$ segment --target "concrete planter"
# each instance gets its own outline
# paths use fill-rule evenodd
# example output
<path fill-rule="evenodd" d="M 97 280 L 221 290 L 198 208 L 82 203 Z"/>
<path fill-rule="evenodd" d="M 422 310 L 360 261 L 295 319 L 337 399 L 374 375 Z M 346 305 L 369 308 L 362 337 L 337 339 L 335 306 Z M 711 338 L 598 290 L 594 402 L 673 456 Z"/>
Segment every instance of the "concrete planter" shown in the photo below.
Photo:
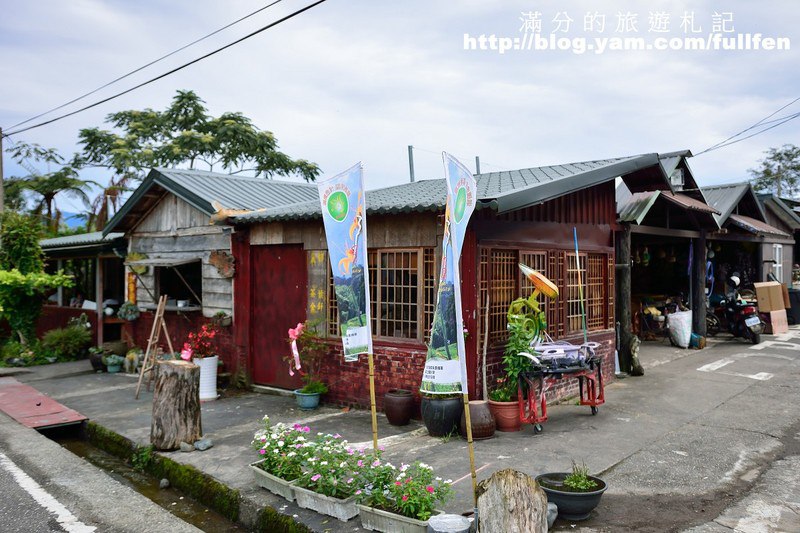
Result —
<path fill-rule="evenodd" d="M 253 471 L 255 482 L 261 487 L 266 489 L 274 494 L 282 497 L 291 502 L 295 500 L 294 486 L 293 485 L 294 481 L 288 481 L 273 475 L 263 470 L 259 465 L 262 461 L 250 464 L 251 471 Z"/>
<path fill-rule="evenodd" d="M 312 491 L 303 487 L 295 486 L 294 490 L 297 503 L 300 507 L 310 509 L 322 514 L 334 517 L 342 521 L 346 521 L 358 515 L 359 511 L 354 496 L 344 499 L 340 499 L 327 496 Z"/>
<path fill-rule="evenodd" d="M 358 504 L 359 514 L 363 529 L 378 531 L 388 533 L 427 533 L 428 521 L 422 521 L 397 514 Z"/>

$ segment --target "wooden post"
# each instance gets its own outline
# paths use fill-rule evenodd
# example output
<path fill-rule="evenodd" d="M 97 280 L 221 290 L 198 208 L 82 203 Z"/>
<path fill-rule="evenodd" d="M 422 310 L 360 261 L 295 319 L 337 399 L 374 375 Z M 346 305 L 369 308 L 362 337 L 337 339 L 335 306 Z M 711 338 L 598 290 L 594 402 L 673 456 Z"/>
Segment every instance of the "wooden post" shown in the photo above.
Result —
<path fill-rule="evenodd" d="M 63 286 L 59 285 L 57 289 L 57 304 L 60 308 L 64 305 L 63 292 Z M 63 260 L 58 258 L 57 263 L 57 270 L 62 272 L 63 268 Z"/>
<path fill-rule="evenodd" d="M 469 407 L 469 401 L 468 392 L 464 392 L 462 396 L 463 397 L 464 411 L 470 465 L 472 483 L 474 506 L 477 513 L 477 484 L 475 462 L 473 440 L 471 424 L 471 415 Z"/>
<path fill-rule="evenodd" d="M 96 281 L 95 294 L 97 318 L 97 342 L 98 346 L 102 346 L 104 342 L 104 332 L 103 293 L 103 260 L 98 256 L 96 260 Z"/>
<path fill-rule="evenodd" d="M 705 230 L 701 230 L 701 234 L 699 238 L 692 239 L 693 254 L 693 264 L 691 265 L 692 287 L 691 301 L 692 315 L 692 331 L 703 338 L 707 335 L 706 326 L 706 303 L 705 286 L 706 264 L 706 239 Z"/>
<path fill-rule="evenodd" d="M 373 444 L 374 452 L 378 452 L 378 438 L 376 405 L 374 375 L 374 357 L 371 351 L 368 355 L 369 367 L 369 378 L 370 394 L 371 410 L 372 426 Z"/>
<path fill-rule="evenodd" d="M 620 371 L 625 372 L 630 372 L 632 363 L 630 348 L 630 342 L 632 338 L 631 285 L 631 230 L 629 224 L 622 224 L 622 230 L 615 233 L 616 254 L 615 267 L 615 305 L 616 317 L 620 324 L 620 338 L 619 355 Z"/>
<path fill-rule="evenodd" d="M 202 436 L 201 412 L 199 395 L 200 381 L 200 367 L 188 361 L 177 360 L 157 361 L 158 368 L 153 400 L 153 406 L 150 439 L 152 445 L 159 450 L 173 450 L 179 448 L 181 442 L 192 444 Z"/>

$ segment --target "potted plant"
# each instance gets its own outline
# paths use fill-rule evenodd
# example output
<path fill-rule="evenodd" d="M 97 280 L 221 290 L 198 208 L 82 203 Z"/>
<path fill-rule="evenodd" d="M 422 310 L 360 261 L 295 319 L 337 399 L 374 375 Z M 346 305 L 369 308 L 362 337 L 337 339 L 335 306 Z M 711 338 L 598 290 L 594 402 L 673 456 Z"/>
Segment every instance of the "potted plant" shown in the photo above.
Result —
<path fill-rule="evenodd" d="M 219 358 L 216 354 L 216 338 L 217 327 L 213 324 L 203 324 L 198 332 L 190 332 L 181 352 L 181 359 L 190 360 L 195 364 L 201 367 L 199 396 L 201 401 L 211 401 L 217 399 L 217 370 Z"/>
<path fill-rule="evenodd" d="M 307 323 L 298 323 L 296 327 L 288 330 L 289 340 L 292 347 L 292 355 L 283 358 L 289 363 L 289 372 L 293 377 L 295 369 L 301 376 L 304 386 L 294 391 L 297 404 L 302 410 L 312 410 L 318 407 L 321 395 L 328 392 L 328 387 L 320 378 L 321 369 L 324 358 L 328 351 L 328 345 L 317 336 L 313 327 Z"/>
<path fill-rule="evenodd" d="M 132 321 L 138 319 L 140 315 L 140 311 L 138 307 L 135 303 L 129 301 L 125 301 L 119 308 L 117 312 L 118 318 L 128 321 Z"/>
<path fill-rule="evenodd" d="M 439 437 L 443 437 L 448 435 L 457 430 L 463 409 L 463 396 L 459 394 L 435 394 L 423 393 L 421 403 L 421 413 L 424 424 L 427 429 L 430 436 Z"/>
<path fill-rule="evenodd" d="M 541 474 L 535 479 L 547 495 L 548 502 L 556 504 L 558 508 L 558 515 L 562 518 L 575 521 L 584 520 L 588 518 L 591 512 L 599 503 L 602 495 L 608 487 L 601 478 L 589 475 L 588 468 L 584 463 L 578 464 L 572 460 L 572 472 L 567 472 Z"/>
<path fill-rule="evenodd" d="M 295 424 L 291 426 L 281 423 L 272 425 L 267 415 L 263 419 L 263 428 L 256 432 L 251 445 L 258 452 L 260 460 L 250 465 L 257 484 L 275 494 L 283 497 L 289 501 L 295 501 L 293 482 L 302 474 L 302 466 L 311 448 L 311 442 L 307 439 L 311 428 Z"/>
<path fill-rule="evenodd" d="M 366 529 L 392 533 L 423 533 L 427 531 L 427 521 L 433 514 L 437 514 L 436 505 L 447 500 L 452 494 L 451 481 L 434 476 L 433 469 L 424 463 L 402 464 L 399 470 L 389 463 L 382 463 L 378 460 L 378 466 L 372 466 L 363 472 L 359 481 L 362 486 L 356 493 L 362 526 Z"/>
<path fill-rule="evenodd" d="M 501 431 L 518 431 L 521 427 L 518 403 L 520 390 L 519 384 L 520 374 L 531 370 L 531 363 L 529 359 L 519 356 L 519 352 L 528 352 L 532 345 L 546 329 L 546 317 L 539 305 L 539 295 L 553 299 L 558 296 L 558 288 L 540 273 L 520 263 L 519 267 L 528 280 L 533 284 L 534 290 L 528 298 L 521 297 L 510 303 L 507 314 L 507 326 L 509 334 L 503 357 L 505 375 L 498 379 L 498 385 L 490 394 L 489 405 L 497 423 L 497 429 Z"/>
<path fill-rule="evenodd" d="M 121 371 L 121 367 L 125 360 L 125 358 L 119 355 L 115 354 L 109 354 L 111 355 L 106 355 L 102 358 L 103 362 L 106 366 L 109 373 L 117 373 Z"/>
<path fill-rule="evenodd" d="M 88 349 L 89 355 L 89 360 L 93 370 L 97 372 L 101 372 L 107 370 L 105 363 L 103 362 L 104 354 L 104 350 L 99 347 L 91 347 Z"/>
<path fill-rule="evenodd" d="M 212 320 L 220 327 L 230 327 L 232 324 L 232 316 L 224 311 L 219 311 L 213 315 Z"/>
<path fill-rule="evenodd" d="M 359 468 L 368 468 L 363 454 L 349 448 L 346 441 L 342 440 L 340 435 L 319 434 L 316 440 L 310 445 L 304 460 L 301 473 L 295 482 L 295 497 L 298 505 L 345 521 L 349 520 L 358 514 L 355 497 L 358 486 L 356 479 Z M 379 466 L 373 461 L 370 466 Z"/>

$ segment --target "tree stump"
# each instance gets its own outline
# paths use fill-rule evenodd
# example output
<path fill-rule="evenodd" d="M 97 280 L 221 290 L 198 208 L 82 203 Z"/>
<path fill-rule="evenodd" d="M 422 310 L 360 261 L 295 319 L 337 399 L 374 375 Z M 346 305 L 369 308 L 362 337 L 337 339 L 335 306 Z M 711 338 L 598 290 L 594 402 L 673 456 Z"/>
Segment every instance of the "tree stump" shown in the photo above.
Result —
<path fill-rule="evenodd" d="M 179 360 L 169 360 L 165 361 L 157 361 L 156 379 L 154 391 L 150 442 L 157 450 L 174 450 L 179 448 L 181 442 L 192 444 L 202 436 L 201 413 L 199 396 L 200 378 L 200 367 L 190 362 Z"/>
<path fill-rule="evenodd" d="M 526 474 L 510 469 L 495 472 L 490 478 L 479 483 L 478 488 L 478 504 L 479 532 L 528 533 L 544 533 L 548 532 L 547 515 L 547 497 L 536 481 Z"/>

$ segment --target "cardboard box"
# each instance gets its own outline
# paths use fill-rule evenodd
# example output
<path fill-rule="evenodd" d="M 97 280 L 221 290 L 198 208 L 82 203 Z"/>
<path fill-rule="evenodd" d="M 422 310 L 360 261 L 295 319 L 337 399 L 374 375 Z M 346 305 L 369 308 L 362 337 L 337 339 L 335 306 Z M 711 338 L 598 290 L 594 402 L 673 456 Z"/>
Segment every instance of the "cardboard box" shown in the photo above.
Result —
<path fill-rule="evenodd" d="M 758 302 L 758 307 L 761 312 L 781 311 L 786 309 L 784 299 L 783 288 L 781 284 L 777 282 L 759 282 L 754 284 Z"/>
<path fill-rule="evenodd" d="M 766 332 L 773 335 L 778 334 L 788 333 L 788 322 L 786 310 L 773 311 L 769 312 L 769 321 Z"/>

